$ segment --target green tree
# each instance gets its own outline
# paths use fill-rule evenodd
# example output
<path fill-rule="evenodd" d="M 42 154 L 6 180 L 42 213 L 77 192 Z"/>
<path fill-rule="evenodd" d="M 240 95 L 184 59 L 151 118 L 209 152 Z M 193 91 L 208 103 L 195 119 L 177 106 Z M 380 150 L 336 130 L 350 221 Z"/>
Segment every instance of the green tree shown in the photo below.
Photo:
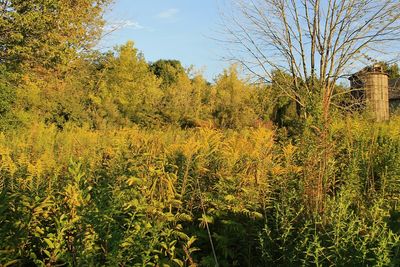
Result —
<path fill-rule="evenodd" d="M 13 107 L 16 100 L 16 96 L 15 91 L 12 80 L 16 78 L 12 73 L 6 71 L 5 67 L 0 65 L 0 131 L 7 129 L 15 125 L 15 117 L 13 113 Z M 15 77 L 9 77 L 13 75 Z"/>
<path fill-rule="evenodd" d="M 32 0 L 28 1 L 22 0 L 2 0 L 0 3 L 0 62 L 15 67 L 23 65 L 29 67 L 35 66 L 46 67 L 51 67 L 61 63 L 66 63 L 70 57 L 77 52 L 90 48 L 100 36 L 104 22 L 102 16 L 105 7 L 111 0 Z"/>
<path fill-rule="evenodd" d="M 192 80 L 192 87 L 190 105 L 192 109 L 193 117 L 197 119 L 202 119 L 202 120 L 211 118 L 211 114 L 214 100 L 213 89 L 211 85 L 206 81 L 202 75 L 196 75 Z"/>
<path fill-rule="evenodd" d="M 186 74 L 185 70 L 182 66 L 180 61 L 176 60 L 164 60 L 162 59 L 150 64 L 150 68 L 153 73 L 162 80 L 162 87 L 165 88 L 175 83 L 179 80 L 180 76 Z"/>
<path fill-rule="evenodd" d="M 194 117 L 193 110 L 194 108 L 191 104 L 192 98 L 195 97 L 192 93 L 192 85 L 190 80 L 185 73 L 181 73 L 177 74 L 176 81 L 168 87 L 163 88 L 164 92 L 164 96 L 162 100 L 160 108 L 160 112 L 163 116 L 164 120 L 169 123 L 176 124 L 185 123 L 185 121 Z"/>
<path fill-rule="evenodd" d="M 162 92 L 159 87 L 160 83 L 156 76 L 150 71 L 148 65 L 143 57 L 134 46 L 133 42 L 129 41 L 125 45 L 121 46 L 116 49 L 117 55 L 109 58 L 108 66 L 105 75 L 104 81 L 102 82 L 99 94 L 100 102 L 111 102 L 115 104 L 121 114 L 126 118 L 135 123 L 146 124 L 156 123 L 156 108 L 162 96 Z"/>
<path fill-rule="evenodd" d="M 396 64 L 385 64 L 385 67 L 390 79 L 396 79 L 400 78 L 400 70 L 399 65 L 395 63 Z"/>
<path fill-rule="evenodd" d="M 225 70 L 223 74 L 218 79 L 215 86 L 216 90 L 216 101 L 213 114 L 219 126 L 225 128 L 235 128 L 254 125 L 254 124 L 257 119 L 256 113 L 253 107 L 255 106 L 254 98 L 255 92 L 255 88 L 247 84 L 243 81 L 239 79 L 237 70 L 233 65 L 229 70 Z"/>

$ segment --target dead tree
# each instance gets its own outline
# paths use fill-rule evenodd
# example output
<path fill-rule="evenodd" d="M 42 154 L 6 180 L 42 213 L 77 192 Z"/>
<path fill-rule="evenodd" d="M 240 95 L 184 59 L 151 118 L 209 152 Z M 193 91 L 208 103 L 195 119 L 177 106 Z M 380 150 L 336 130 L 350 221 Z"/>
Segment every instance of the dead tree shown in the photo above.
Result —
<path fill-rule="evenodd" d="M 223 40 L 230 44 L 231 59 L 239 61 L 249 71 L 257 77 L 263 80 L 271 80 L 274 70 L 279 69 L 291 74 L 293 86 L 290 88 L 282 87 L 278 89 L 303 107 L 309 106 L 311 101 L 319 100 L 325 117 L 329 117 L 329 110 L 336 82 L 350 71 L 354 71 L 354 67 L 364 55 L 387 55 L 399 50 L 400 32 L 400 2 L 396 0 L 235 0 L 230 13 L 224 13 L 224 25 L 227 38 Z"/>
<path fill-rule="evenodd" d="M 400 0 L 234 0 L 229 13 L 226 8 L 223 17 L 224 32 L 226 36 L 225 40 L 230 48 L 230 58 L 239 62 L 251 73 L 262 81 L 271 81 L 275 70 L 280 70 L 284 73 L 290 73 L 292 86 L 278 86 L 277 90 L 298 103 L 303 117 L 313 116 L 318 123 L 314 125 L 319 131 L 322 155 L 321 160 L 316 167 L 321 175 L 312 181 L 316 188 L 315 201 L 318 207 L 326 190 L 327 168 L 329 149 L 327 138 L 333 97 L 335 97 L 335 85 L 343 75 L 353 72 L 360 66 L 359 61 L 366 55 L 381 58 L 399 50 L 400 32 Z"/>

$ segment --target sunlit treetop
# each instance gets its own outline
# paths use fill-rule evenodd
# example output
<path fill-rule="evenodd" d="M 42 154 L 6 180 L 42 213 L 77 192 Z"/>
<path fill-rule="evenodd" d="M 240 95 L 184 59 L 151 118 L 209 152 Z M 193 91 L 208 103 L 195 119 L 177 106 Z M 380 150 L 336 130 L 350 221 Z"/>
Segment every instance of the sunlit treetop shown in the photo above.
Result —
<path fill-rule="evenodd" d="M 0 0 L 0 62 L 6 63 L 10 66 L 32 66 L 39 65 L 43 67 L 52 67 L 58 64 L 67 62 L 69 58 L 77 52 L 86 50 L 90 48 L 99 40 L 104 23 L 102 16 L 105 8 L 112 0 L 32 0 L 28 1 L 22 0 Z"/>

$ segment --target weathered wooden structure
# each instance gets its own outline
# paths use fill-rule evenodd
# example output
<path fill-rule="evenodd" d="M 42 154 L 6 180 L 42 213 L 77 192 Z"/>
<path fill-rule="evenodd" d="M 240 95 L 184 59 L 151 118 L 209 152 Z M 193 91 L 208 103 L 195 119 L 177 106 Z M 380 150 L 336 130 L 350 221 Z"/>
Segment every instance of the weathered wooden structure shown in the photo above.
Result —
<path fill-rule="evenodd" d="M 400 110 L 400 78 L 395 78 L 397 79 L 389 79 L 389 103 L 391 111 Z"/>
<path fill-rule="evenodd" d="M 365 68 L 362 70 L 354 74 L 350 78 L 352 91 L 352 95 L 357 99 L 365 103 L 367 108 L 373 115 L 377 121 L 384 121 L 389 120 L 389 80 L 388 76 L 381 64 L 375 64 L 374 66 Z M 392 93 L 393 97 L 396 93 Z"/>

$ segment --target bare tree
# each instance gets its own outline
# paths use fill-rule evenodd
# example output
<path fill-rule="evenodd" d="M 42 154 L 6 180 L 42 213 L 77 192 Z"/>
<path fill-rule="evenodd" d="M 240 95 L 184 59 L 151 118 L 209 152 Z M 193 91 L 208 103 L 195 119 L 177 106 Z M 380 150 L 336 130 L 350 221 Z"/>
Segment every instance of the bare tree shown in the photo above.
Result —
<path fill-rule="evenodd" d="M 355 66 L 360 67 L 361 59 L 378 56 L 381 58 L 399 50 L 400 32 L 400 2 L 396 0 L 233 0 L 232 12 L 224 14 L 224 24 L 228 37 L 227 41 L 231 44 L 231 59 L 237 60 L 244 65 L 246 69 L 262 80 L 271 80 L 273 76 L 273 71 L 277 69 L 290 73 L 293 79 L 293 86 L 289 88 L 283 86 L 278 89 L 298 103 L 301 107 L 306 108 L 317 103 L 322 111 L 323 118 L 328 119 L 335 85 L 340 78 L 354 70 Z"/>
<path fill-rule="evenodd" d="M 399 50 L 400 36 L 400 0 L 233 0 L 232 13 L 224 12 L 224 20 L 225 32 L 229 34 L 226 40 L 231 48 L 230 58 L 239 61 L 250 72 L 263 81 L 272 81 L 276 73 L 290 73 L 292 86 L 285 84 L 275 84 L 279 91 L 297 102 L 303 117 L 312 115 L 319 123 L 314 125 L 320 139 L 314 162 L 306 163 L 304 176 L 308 185 L 308 197 L 315 209 L 319 211 L 323 209 L 323 201 L 329 186 L 335 182 L 330 181 L 328 166 L 331 145 L 328 140 L 328 132 L 332 99 L 335 95 L 335 85 L 341 77 L 357 70 L 364 59 L 371 57 L 377 57 L 381 60 Z"/>

